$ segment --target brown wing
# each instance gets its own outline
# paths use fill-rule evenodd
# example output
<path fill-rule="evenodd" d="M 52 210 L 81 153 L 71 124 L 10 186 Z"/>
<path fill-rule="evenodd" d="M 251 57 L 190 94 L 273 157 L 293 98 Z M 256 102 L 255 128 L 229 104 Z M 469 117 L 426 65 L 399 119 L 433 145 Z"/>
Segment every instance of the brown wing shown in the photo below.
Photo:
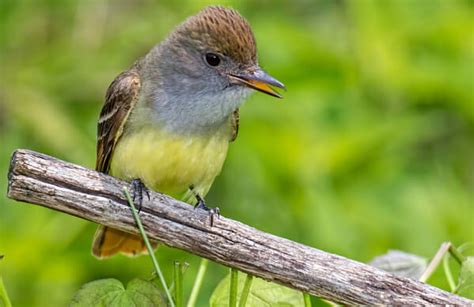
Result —
<path fill-rule="evenodd" d="M 238 134 L 240 117 L 239 113 L 239 109 L 238 108 L 233 112 L 231 120 L 231 131 L 230 142 L 232 142 L 236 139 Z"/>
<path fill-rule="evenodd" d="M 123 132 L 123 128 L 132 109 L 137 104 L 141 84 L 138 72 L 133 68 L 118 75 L 108 88 L 106 95 L 105 103 L 102 109 L 98 123 L 97 157 L 96 158 L 96 170 L 104 173 L 108 173 L 110 169 L 110 164 L 114 150 L 118 140 Z"/>

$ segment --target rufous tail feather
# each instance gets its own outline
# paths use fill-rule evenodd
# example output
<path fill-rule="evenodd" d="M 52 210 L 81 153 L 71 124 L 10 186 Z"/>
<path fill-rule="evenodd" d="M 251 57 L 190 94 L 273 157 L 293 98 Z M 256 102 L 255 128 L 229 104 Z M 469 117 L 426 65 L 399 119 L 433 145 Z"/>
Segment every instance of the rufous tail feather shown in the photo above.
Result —
<path fill-rule="evenodd" d="M 96 257 L 101 259 L 110 257 L 118 253 L 121 253 L 130 257 L 144 254 L 148 254 L 148 252 L 145 244 L 141 237 L 118 230 L 100 225 L 97 230 L 94 237 L 92 249 L 92 254 Z M 157 242 L 151 242 L 153 249 L 157 247 Z"/>

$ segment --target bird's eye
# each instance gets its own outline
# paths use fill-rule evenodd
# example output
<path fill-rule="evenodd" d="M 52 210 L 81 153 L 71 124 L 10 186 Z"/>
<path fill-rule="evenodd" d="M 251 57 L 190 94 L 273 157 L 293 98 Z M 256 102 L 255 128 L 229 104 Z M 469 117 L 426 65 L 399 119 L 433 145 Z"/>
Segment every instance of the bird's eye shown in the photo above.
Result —
<path fill-rule="evenodd" d="M 221 60 L 219 56 L 213 53 L 207 53 L 205 56 L 206 62 L 211 66 L 217 66 L 219 65 Z"/>

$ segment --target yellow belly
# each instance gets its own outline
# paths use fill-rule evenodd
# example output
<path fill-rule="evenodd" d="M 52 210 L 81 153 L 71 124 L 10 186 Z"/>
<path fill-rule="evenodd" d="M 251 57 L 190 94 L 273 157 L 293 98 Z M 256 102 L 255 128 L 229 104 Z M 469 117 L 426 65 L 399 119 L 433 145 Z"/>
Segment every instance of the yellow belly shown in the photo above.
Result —
<path fill-rule="evenodd" d="M 228 147 L 228 138 L 226 133 L 220 133 L 204 136 L 192 136 L 173 135 L 155 128 L 143 128 L 138 131 L 122 136 L 115 149 L 111 165 L 111 175 L 128 180 L 140 178 L 145 185 L 153 190 L 161 192 L 186 201 L 191 202 L 188 191 L 190 185 L 194 186 L 196 192 L 203 196 L 207 193 L 215 178 L 220 172 L 226 156 Z"/>

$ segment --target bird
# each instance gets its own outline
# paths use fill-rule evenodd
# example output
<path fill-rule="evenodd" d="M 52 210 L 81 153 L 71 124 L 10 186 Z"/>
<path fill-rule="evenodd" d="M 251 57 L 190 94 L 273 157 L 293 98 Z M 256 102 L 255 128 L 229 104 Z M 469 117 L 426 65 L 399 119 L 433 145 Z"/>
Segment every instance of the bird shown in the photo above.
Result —
<path fill-rule="evenodd" d="M 96 170 L 133 183 L 133 196 L 137 195 L 140 202 L 148 188 L 161 192 L 214 213 L 203 201 L 215 178 L 220 173 L 227 154 L 229 143 L 236 139 L 239 127 L 239 108 L 252 92 L 259 91 L 281 99 L 281 95 L 273 88 L 285 89 L 285 85 L 264 71 L 258 64 L 255 37 L 247 20 L 234 9 L 221 6 L 210 6 L 203 9 L 180 24 L 161 42 L 154 46 L 146 55 L 139 59 L 127 70 L 119 74 L 108 87 L 98 122 L 96 164 Z M 100 225 L 95 234 L 91 251 L 95 257 L 103 259 L 120 253 L 130 257 L 148 253 L 141 237 Z"/>

